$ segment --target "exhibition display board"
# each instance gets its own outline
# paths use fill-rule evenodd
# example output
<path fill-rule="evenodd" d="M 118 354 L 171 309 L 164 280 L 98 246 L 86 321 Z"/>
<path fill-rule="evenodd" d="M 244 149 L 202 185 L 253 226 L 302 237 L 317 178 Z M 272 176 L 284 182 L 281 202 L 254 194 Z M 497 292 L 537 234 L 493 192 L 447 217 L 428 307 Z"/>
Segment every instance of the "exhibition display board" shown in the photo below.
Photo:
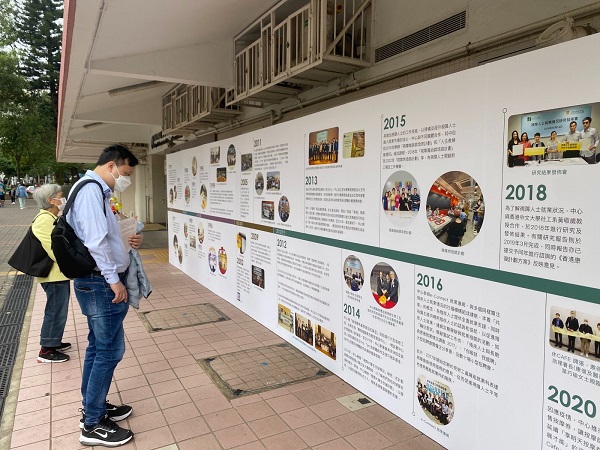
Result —
<path fill-rule="evenodd" d="M 595 163 L 596 126 L 600 125 L 600 96 L 593 71 L 557 67 L 563 55 L 585 62 L 586 52 L 600 44 L 600 36 L 594 35 L 340 106 L 251 133 L 167 155 L 170 263 L 266 326 L 367 395 L 447 448 L 519 448 L 600 449 L 599 417 L 600 399 L 600 239 L 596 239 L 596 203 L 600 165 Z M 535 78 L 525 76 L 524 67 L 548 68 Z M 510 146 L 513 129 L 520 139 Z"/>

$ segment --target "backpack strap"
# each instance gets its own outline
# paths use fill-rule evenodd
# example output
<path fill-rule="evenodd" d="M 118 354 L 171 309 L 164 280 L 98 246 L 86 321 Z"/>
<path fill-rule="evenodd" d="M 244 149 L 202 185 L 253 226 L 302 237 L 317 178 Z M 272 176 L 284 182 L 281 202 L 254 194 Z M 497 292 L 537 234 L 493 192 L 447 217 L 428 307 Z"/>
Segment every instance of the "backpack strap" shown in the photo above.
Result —
<path fill-rule="evenodd" d="M 77 194 L 81 188 L 85 185 L 89 183 L 93 183 L 97 184 L 100 190 L 103 201 L 103 206 L 105 217 L 106 215 L 106 205 L 104 201 L 104 191 L 101 184 L 93 178 L 88 178 L 83 180 L 70 192 L 65 208 L 62 215 L 66 218 L 67 214 L 73 203 Z"/>

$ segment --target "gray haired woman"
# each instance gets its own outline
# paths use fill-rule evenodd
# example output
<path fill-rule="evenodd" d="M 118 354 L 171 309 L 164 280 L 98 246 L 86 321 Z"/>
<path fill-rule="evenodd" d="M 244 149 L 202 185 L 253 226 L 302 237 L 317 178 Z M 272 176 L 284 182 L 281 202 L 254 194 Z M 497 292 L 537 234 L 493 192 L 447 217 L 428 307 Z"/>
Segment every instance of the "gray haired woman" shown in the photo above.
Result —
<path fill-rule="evenodd" d="M 44 317 L 40 337 L 41 348 L 37 360 L 46 363 L 56 363 L 68 361 L 69 356 L 61 352 L 70 348 L 71 344 L 62 341 L 64 331 L 67 318 L 70 293 L 70 280 L 62 274 L 58 265 L 51 247 L 51 233 L 54 227 L 54 222 L 65 206 L 66 201 L 60 186 L 56 184 L 45 184 L 35 189 L 32 196 L 41 209 L 32 224 L 32 231 L 54 263 L 47 277 L 36 277 L 36 281 L 40 283 L 45 292 L 47 298 Z"/>

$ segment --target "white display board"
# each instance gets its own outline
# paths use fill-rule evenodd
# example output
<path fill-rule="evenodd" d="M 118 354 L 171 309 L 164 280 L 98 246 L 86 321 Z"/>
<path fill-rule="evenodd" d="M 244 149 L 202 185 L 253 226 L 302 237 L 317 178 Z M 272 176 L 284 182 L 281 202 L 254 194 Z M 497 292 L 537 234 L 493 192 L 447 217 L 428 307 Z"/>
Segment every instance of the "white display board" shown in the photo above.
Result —
<path fill-rule="evenodd" d="M 586 61 L 588 49 L 600 46 L 600 36 L 594 35 L 355 102 L 241 136 L 167 155 L 170 262 L 269 328 L 333 372 L 447 448 L 527 448 L 584 449 L 599 447 L 600 369 L 600 242 L 595 233 L 599 164 L 594 164 L 593 132 L 582 135 L 584 117 L 592 117 L 592 128 L 600 124 L 600 90 L 571 87 L 596 87 L 596 71 L 547 70 L 532 82 L 514 67 L 555 67 L 562 55 Z M 522 140 L 521 124 L 541 135 Z M 517 131 L 518 141 L 510 145 L 513 130 Z M 575 133 L 567 133 L 571 122 L 575 122 Z"/>

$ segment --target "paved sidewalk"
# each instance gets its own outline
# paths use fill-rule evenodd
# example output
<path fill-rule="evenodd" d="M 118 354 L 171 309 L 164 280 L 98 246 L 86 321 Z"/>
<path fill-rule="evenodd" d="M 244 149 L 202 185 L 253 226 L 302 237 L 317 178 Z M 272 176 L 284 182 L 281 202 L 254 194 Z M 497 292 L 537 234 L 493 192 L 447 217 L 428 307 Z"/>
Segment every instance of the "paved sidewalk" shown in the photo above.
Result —
<path fill-rule="evenodd" d="M 202 359 L 245 350 L 260 349 L 284 342 L 278 336 L 167 263 L 167 249 L 146 249 L 142 251 L 146 270 L 155 289 L 149 300 L 144 300 L 140 312 L 131 309 L 125 321 L 126 339 L 126 355 L 116 370 L 109 398 L 112 403 L 126 403 L 135 407 L 132 416 L 120 424 L 135 431 L 135 438 L 124 447 L 130 449 L 198 450 L 211 449 L 369 449 L 437 450 L 443 448 L 377 404 L 352 412 L 335 399 L 357 393 L 355 389 L 334 375 L 229 400 L 197 361 Z M 0 434 L 0 449 L 55 449 L 66 450 L 84 448 L 78 443 L 81 369 L 87 341 L 87 326 L 73 293 L 64 340 L 72 343 L 71 360 L 61 364 L 36 363 L 45 298 L 43 290 L 35 285 L 35 293 L 24 328 L 21 356 L 16 365 Z M 141 318 L 145 312 L 201 305 L 211 303 L 230 320 L 150 333 Z M 28 208 L 17 221 L 23 224 L 30 220 Z"/>

